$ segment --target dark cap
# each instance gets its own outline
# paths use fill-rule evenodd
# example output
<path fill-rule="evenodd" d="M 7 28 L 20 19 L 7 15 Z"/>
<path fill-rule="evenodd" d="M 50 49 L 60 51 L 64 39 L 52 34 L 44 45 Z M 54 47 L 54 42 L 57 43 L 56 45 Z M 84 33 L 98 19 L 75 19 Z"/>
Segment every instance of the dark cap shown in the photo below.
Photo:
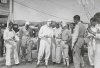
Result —
<path fill-rule="evenodd" d="M 99 23 L 100 21 L 100 12 L 98 12 L 94 15 L 94 19 L 95 17 Z"/>

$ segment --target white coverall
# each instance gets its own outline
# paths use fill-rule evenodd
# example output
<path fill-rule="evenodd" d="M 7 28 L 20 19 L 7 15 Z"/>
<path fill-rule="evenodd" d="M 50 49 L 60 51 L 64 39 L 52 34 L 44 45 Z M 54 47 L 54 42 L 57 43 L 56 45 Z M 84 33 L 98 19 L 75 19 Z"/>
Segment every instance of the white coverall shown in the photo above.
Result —
<path fill-rule="evenodd" d="M 100 24 L 98 24 L 94 27 L 96 27 L 96 44 L 95 57 L 94 64 L 94 68 L 100 68 Z"/>
<path fill-rule="evenodd" d="M 90 38 L 88 49 L 88 55 L 90 63 L 90 65 L 94 65 L 94 60 L 95 56 L 94 58 L 95 54 L 95 47 L 96 47 L 95 43 L 95 39 L 91 37 L 94 37 L 94 35 L 89 33 L 88 36 L 89 38 L 90 36 L 89 40 Z M 96 31 L 95 27 L 91 27 L 91 29 L 93 32 L 97 32 Z"/>
<path fill-rule="evenodd" d="M 7 28 L 4 32 L 4 37 L 6 50 L 6 65 L 8 66 L 13 64 L 11 64 L 12 60 L 11 62 L 12 57 L 14 57 L 15 64 L 19 64 L 19 61 L 17 49 L 17 43 L 14 41 L 19 39 L 15 36 L 15 32 L 12 30 L 13 31 L 9 31 Z"/>
<path fill-rule="evenodd" d="M 38 55 L 38 60 L 37 65 L 39 65 L 40 61 L 42 58 L 45 52 L 45 65 L 48 65 L 48 62 L 50 55 L 51 41 L 52 36 L 53 38 L 53 29 L 52 28 L 47 26 L 47 24 L 41 27 L 38 35 L 39 35 L 39 38 L 41 38 L 40 43 L 40 45 Z M 49 37 L 46 37 L 47 36 Z"/>

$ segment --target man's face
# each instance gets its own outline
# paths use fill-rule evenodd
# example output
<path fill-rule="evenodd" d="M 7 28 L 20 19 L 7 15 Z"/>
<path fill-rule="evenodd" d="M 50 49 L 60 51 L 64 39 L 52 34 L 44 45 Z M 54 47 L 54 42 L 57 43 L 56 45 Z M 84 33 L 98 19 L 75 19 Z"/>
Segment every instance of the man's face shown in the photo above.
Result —
<path fill-rule="evenodd" d="M 67 28 L 66 24 L 64 27 L 63 25 L 63 29 L 67 29 Z"/>
<path fill-rule="evenodd" d="M 59 24 L 56 24 L 56 28 L 59 28 Z"/>
<path fill-rule="evenodd" d="M 54 22 L 53 21 L 51 25 L 53 29 L 55 26 L 56 28 L 56 23 Z"/>
<path fill-rule="evenodd" d="M 54 28 L 56 26 L 53 24 L 54 23 L 50 21 L 49 23 L 51 23 L 47 26 Z"/>
<path fill-rule="evenodd" d="M 76 19 L 74 19 L 74 23 L 76 23 L 77 25 L 78 21 L 77 19 Z"/>
<path fill-rule="evenodd" d="M 96 22 L 91 21 L 91 25 L 94 26 L 98 23 Z"/>
<path fill-rule="evenodd" d="M 29 27 L 29 25 L 26 25 L 26 31 Z"/>
<path fill-rule="evenodd" d="M 47 24 L 50 28 L 51 26 L 51 22 L 49 21 L 48 20 Z M 48 25 L 48 23 L 49 23 L 49 24 Z"/>
<path fill-rule="evenodd" d="M 9 30 L 12 30 L 13 26 L 14 25 L 9 25 Z"/>

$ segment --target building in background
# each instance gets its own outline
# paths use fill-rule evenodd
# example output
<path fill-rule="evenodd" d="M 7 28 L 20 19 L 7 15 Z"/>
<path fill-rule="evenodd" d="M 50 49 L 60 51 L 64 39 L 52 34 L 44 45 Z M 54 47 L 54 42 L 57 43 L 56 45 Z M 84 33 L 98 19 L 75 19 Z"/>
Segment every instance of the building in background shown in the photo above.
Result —
<path fill-rule="evenodd" d="M 5 26 L 6 28 L 7 19 L 8 21 L 9 9 L 9 4 L 10 0 L 0 0 L 0 25 L 4 27 Z"/>

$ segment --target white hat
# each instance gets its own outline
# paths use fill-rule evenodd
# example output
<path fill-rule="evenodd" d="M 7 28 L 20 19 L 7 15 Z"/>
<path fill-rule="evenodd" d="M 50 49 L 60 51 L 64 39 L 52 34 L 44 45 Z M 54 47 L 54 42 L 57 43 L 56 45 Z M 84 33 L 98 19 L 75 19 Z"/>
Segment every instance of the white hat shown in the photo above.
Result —
<path fill-rule="evenodd" d="M 27 25 L 31 24 L 27 21 L 27 22 L 24 23 Z"/>
<path fill-rule="evenodd" d="M 62 25 L 63 27 L 66 26 L 66 22 L 63 22 Z"/>
<path fill-rule="evenodd" d="M 49 22 L 54 21 L 51 19 L 46 20 Z"/>

